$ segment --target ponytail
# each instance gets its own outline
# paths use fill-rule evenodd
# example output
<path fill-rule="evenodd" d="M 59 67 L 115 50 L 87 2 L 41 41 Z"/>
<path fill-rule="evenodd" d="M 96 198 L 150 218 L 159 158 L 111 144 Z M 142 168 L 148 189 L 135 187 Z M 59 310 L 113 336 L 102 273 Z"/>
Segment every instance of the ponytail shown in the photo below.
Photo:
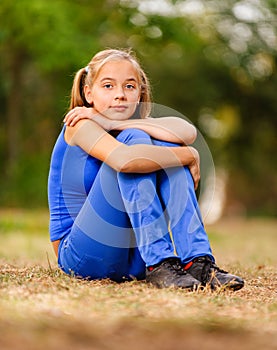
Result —
<path fill-rule="evenodd" d="M 83 107 L 81 106 L 91 107 L 89 103 L 86 100 L 84 94 L 84 88 L 86 80 L 87 72 L 86 68 L 81 68 L 75 75 L 71 92 L 71 99 L 69 108 L 70 110 L 76 107 Z"/>

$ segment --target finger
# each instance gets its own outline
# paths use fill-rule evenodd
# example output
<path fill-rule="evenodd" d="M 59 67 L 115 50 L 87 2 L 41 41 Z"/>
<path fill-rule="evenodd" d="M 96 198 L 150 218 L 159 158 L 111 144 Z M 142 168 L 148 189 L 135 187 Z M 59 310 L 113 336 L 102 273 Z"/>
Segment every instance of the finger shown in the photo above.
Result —
<path fill-rule="evenodd" d="M 79 115 L 74 115 L 70 121 L 69 124 L 69 126 L 73 126 L 81 119 L 83 119 L 83 117 Z"/>
<path fill-rule="evenodd" d="M 73 126 L 75 125 L 78 120 L 82 118 L 80 115 L 82 111 L 82 107 L 76 107 L 69 112 L 68 112 L 65 118 L 65 121 L 66 125 Z"/>
<path fill-rule="evenodd" d="M 199 181 L 196 181 L 194 184 L 194 189 L 197 190 L 199 183 Z"/>
<path fill-rule="evenodd" d="M 66 121 L 64 121 L 67 126 L 71 124 L 75 117 L 74 113 L 73 115 L 66 116 L 68 117 L 64 120 Z"/>
<path fill-rule="evenodd" d="M 76 115 L 74 115 L 69 123 L 69 126 L 73 126 L 80 120 L 85 119 L 89 119 L 86 115 L 80 114 Z"/>
<path fill-rule="evenodd" d="M 196 190 L 198 186 L 198 180 L 196 179 L 194 179 L 194 189 Z"/>
<path fill-rule="evenodd" d="M 66 120 L 65 124 L 68 126 L 74 126 L 77 122 L 78 120 L 82 118 L 83 117 L 78 116 L 80 115 L 73 114 L 69 116 Z"/>
<path fill-rule="evenodd" d="M 195 170 L 196 169 L 191 169 L 191 174 L 193 179 L 194 185 L 194 189 L 196 190 L 198 186 L 200 179 L 200 175 L 199 171 Z"/>
<path fill-rule="evenodd" d="M 66 123 L 68 119 L 68 114 L 66 114 L 63 120 L 64 123 Z"/>
<path fill-rule="evenodd" d="M 73 116 L 75 112 L 74 109 L 70 111 L 65 115 L 65 116 L 63 120 L 64 124 L 65 123 L 71 118 L 73 117 L 71 116 Z"/>
<path fill-rule="evenodd" d="M 83 107 L 76 107 L 72 109 L 66 114 L 65 118 L 71 117 L 72 115 L 76 115 L 82 111 Z"/>

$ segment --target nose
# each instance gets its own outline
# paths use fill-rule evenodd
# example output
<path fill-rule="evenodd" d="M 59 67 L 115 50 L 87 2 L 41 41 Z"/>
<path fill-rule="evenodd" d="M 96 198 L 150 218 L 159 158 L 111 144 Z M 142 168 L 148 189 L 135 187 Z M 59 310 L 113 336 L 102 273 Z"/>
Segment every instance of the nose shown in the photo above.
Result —
<path fill-rule="evenodd" d="M 126 100 L 126 96 L 122 87 L 118 87 L 115 94 L 115 100 L 122 101 L 122 100 Z"/>

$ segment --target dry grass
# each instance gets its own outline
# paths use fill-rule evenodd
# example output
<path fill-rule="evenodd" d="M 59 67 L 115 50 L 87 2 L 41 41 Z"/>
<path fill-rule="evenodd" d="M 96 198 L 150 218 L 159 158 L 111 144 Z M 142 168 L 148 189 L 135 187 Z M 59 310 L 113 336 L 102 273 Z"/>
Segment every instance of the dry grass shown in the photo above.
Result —
<path fill-rule="evenodd" d="M 47 235 L 47 212 L 4 211 L 0 213 L 0 231 L 2 239 L 0 254 L 0 341 L 0 349 L 26 349 L 30 350 L 51 349 L 150 349 L 223 349 L 277 349 L 277 333 L 277 288 L 276 220 L 241 220 L 221 222 L 207 228 L 217 261 L 220 266 L 244 277 L 246 281 L 246 287 L 234 293 L 226 291 L 211 292 L 207 290 L 194 293 L 178 290 L 158 290 L 140 282 L 118 284 L 108 281 L 83 281 L 66 276 L 57 269 L 54 256 Z"/>

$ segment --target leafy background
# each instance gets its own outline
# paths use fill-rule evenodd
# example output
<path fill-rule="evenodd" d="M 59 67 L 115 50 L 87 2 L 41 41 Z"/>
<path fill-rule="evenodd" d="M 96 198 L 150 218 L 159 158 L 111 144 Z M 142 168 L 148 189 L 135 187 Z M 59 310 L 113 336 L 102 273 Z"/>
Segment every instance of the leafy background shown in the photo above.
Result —
<path fill-rule="evenodd" d="M 217 170 L 224 173 L 225 185 L 224 215 L 258 215 L 275 216 L 277 188 L 276 167 L 276 148 L 277 101 L 276 97 L 277 79 L 276 67 L 277 47 L 277 2 L 272 0 L 205 0 L 155 0 L 55 0 L 2 0 L 0 4 L 0 161 L 1 180 L 0 189 L 0 205 L 4 207 L 47 207 L 47 176 L 51 151 L 68 106 L 70 90 L 74 72 L 86 64 L 97 51 L 109 47 L 117 48 L 132 47 L 150 78 L 152 84 L 154 101 L 180 112 L 194 123 L 209 145 Z"/>

